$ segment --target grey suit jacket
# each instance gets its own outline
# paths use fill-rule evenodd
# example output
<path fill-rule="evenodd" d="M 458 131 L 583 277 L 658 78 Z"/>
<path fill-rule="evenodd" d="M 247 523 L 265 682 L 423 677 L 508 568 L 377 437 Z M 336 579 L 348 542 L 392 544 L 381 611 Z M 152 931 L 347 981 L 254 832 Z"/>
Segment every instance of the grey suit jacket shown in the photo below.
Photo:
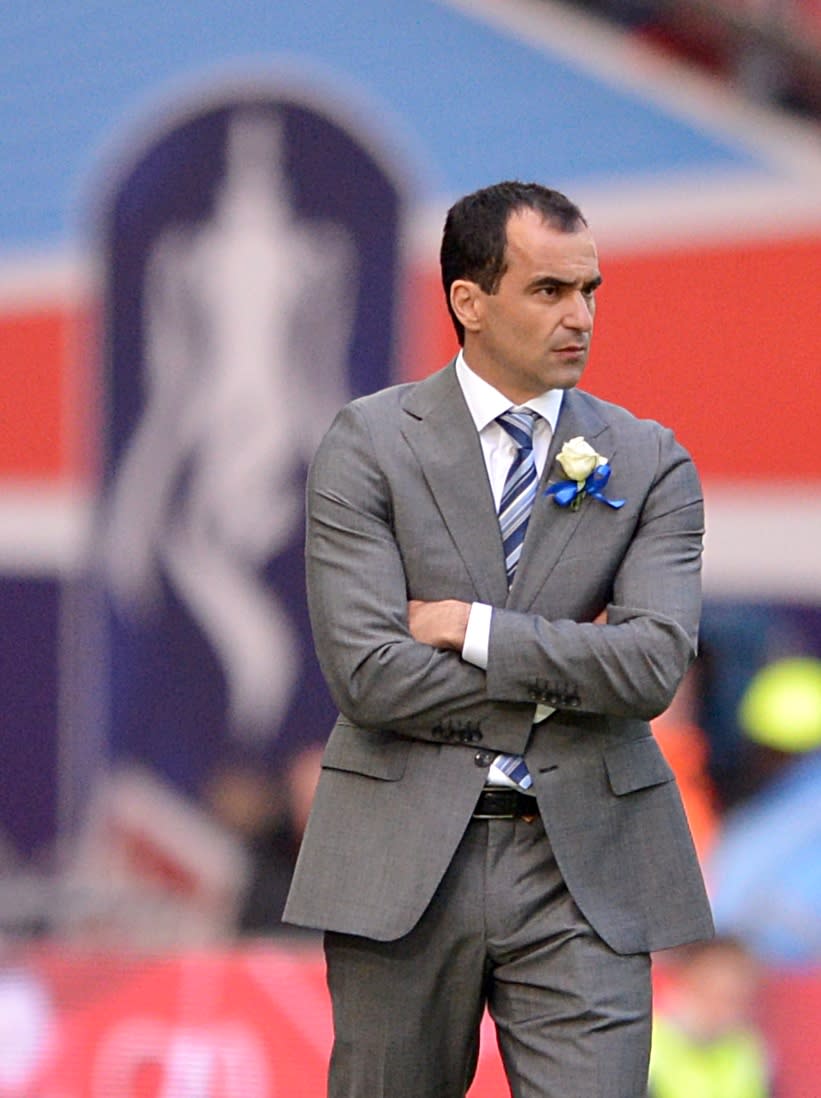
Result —
<path fill-rule="evenodd" d="M 307 555 L 309 607 L 318 657 L 341 714 L 332 731 L 285 913 L 286 922 L 390 940 L 408 933 L 425 910 L 467 826 L 494 752 L 524 753 L 551 843 L 570 892 L 597 932 L 619 952 L 654 950 L 705 936 L 712 930 L 709 907 L 675 781 L 646 723 L 666 707 L 695 652 L 700 603 L 700 566 L 703 517 L 700 487 L 693 465 L 670 431 L 580 391 L 567 391 L 541 485 L 565 479 L 554 457 L 565 440 L 582 434 L 613 466 L 607 495 L 627 499 L 620 511 L 588 498 L 576 512 L 538 494 L 514 583 L 508 591 L 499 527 L 479 442 L 452 364 L 421 382 L 398 386 L 353 402 L 341 411 L 317 452 L 309 477 Z M 407 599 L 481 601 L 493 606 L 488 668 L 473 667 L 457 654 L 414 642 L 407 625 Z M 556 707 L 552 717 L 533 727 L 538 702 Z M 607 625 L 592 623 L 606 607 Z"/>

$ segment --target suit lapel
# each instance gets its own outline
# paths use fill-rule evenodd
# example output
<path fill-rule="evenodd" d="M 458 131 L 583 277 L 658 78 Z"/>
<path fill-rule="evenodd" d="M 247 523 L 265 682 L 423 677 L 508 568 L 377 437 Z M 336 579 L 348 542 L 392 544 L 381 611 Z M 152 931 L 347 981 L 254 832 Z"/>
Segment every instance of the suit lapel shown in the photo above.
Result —
<path fill-rule="evenodd" d="M 550 447 L 523 547 L 522 554 L 507 604 L 510 608 L 524 610 L 531 606 L 571 539 L 579 534 L 593 517 L 590 501 L 575 512 L 557 505 L 552 498 L 544 495 L 547 488 L 566 478 L 555 458 L 562 447 L 570 438 L 582 436 L 597 450 L 612 459 L 612 447 L 608 448 L 609 427 L 580 392 L 570 390 L 565 393 L 557 426 Z"/>
<path fill-rule="evenodd" d="M 475 587 L 477 600 L 498 606 L 504 605 L 508 592 L 500 530 L 478 436 L 460 389 L 453 363 L 412 387 L 403 403 L 402 433 L 415 453 L 435 501 Z"/>

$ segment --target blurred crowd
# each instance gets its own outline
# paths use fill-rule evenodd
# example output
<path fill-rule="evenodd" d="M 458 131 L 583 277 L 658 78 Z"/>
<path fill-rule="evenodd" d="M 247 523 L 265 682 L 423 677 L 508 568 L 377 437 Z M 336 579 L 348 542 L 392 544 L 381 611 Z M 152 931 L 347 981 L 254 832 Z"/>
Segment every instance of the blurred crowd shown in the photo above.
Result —
<path fill-rule="evenodd" d="M 575 6 L 602 16 L 629 30 L 638 40 L 719 77 L 756 102 L 770 104 L 818 121 L 821 117 L 821 4 L 816 0 L 693 0 L 684 4 L 673 0 L 575 0 Z"/>
<path fill-rule="evenodd" d="M 773 1063 L 759 1027 L 759 996 L 767 971 L 812 968 L 821 960 L 821 661 L 814 649 L 818 630 L 805 622 L 806 632 L 786 626 L 772 610 L 750 607 L 708 616 L 703 655 L 692 668 L 670 709 L 653 723 L 655 733 L 677 777 L 711 895 L 718 932 L 716 940 L 659 956 L 660 993 L 657 997 L 650 1098 L 769 1098 L 777 1093 L 778 1063 Z M 734 705 L 721 721 L 710 715 L 717 694 Z M 728 629 L 732 640 L 717 652 L 709 646 Z M 759 659 L 751 672 L 754 651 Z"/>
<path fill-rule="evenodd" d="M 306 823 L 320 768 L 322 747 L 318 745 L 302 749 L 291 758 L 278 776 L 273 776 L 248 764 L 227 764 L 213 775 L 205 791 L 206 802 L 215 818 L 240 840 L 249 856 L 249 872 L 236 912 L 236 928 L 240 935 L 264 934 L 281 929 L 281 918 L 300 842 Z M 289 933 L 298 934 L 297 928 L 289 928 Z"/>
<path fill-rule="evenodd" d="M 760 984 L 760 967 L 750 951 L 736 938 L 721 935 L 713 940 L 679 948 L 666 962 L 665 980 L 657 991 L 651 1061 L 649 1098 L 770 1098 L 774 1093 L 774 1072 L 770 1055 L 755 1018 L 755 1003 Z"/>

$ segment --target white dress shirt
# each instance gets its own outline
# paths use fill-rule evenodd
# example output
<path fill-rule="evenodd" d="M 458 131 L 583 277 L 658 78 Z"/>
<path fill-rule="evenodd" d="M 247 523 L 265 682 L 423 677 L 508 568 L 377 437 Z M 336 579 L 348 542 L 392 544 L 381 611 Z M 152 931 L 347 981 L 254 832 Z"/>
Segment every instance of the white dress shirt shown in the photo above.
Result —
<path fill-rule="evenodd" d="M 537 412 L 539 417 L 535 422 L 533 440 L 533 454 L 538 478 L 542 474 L 551 440 L 557 424 L 563 397 L 563 390 L 550 390 L 530 399 L 522 405 L 512 405 L 510 400 L 471 370 L 460 350 L 455 365 L 458 381 L 479 436 L 495 506 L 498 511 L 507 474 L 518 449 L 509 434 L 495 419 L 506 410 L 527 408 Z M 487 669 L 492 606 L 477 602 L 472 604 L 462 651 L 462 658 L 478 667 Z M 515 784 L 505 775 L 491 767 L 489 781 L 510 785 Z M 551 707 L 539 705 L 534 720 L 542 720 L 554 711 Z"/>

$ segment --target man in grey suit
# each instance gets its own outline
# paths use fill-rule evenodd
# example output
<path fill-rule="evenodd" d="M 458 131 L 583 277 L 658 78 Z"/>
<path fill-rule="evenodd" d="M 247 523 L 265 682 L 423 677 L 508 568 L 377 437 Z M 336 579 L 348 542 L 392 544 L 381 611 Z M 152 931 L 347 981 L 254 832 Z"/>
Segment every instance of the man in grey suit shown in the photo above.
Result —
<path fill-rule="evenodd" d="M 462 348 L 455 361 L 420 382 L 400 385 L 355 401 L 341 411 L 318 450 L 309 478 L 308 593 L 317 653 L 340 713 L 330 739 L 285 914 L 286 921 L 323 929 L 335 1031 L 329 1086 L 330 1098 L 463 1098 L 475 1071 L 480 1017 L 490 1009 L 513 1098 L 639 1098 L 645 1091 L 650 1029 L 650 952 L 711 934 L 708 903 L 675 782 L 646 722 L 667 707 L 696 650 L 703 515 L 699 481 L 689 457 L 667 429 L 576 389 L 588 356 L 600 272 L 594 240 L 581 213 L 564 195 L 535 184 L 501 183 L 462 198 L 448 213 L 441 253 L 444 290 Z"/>

